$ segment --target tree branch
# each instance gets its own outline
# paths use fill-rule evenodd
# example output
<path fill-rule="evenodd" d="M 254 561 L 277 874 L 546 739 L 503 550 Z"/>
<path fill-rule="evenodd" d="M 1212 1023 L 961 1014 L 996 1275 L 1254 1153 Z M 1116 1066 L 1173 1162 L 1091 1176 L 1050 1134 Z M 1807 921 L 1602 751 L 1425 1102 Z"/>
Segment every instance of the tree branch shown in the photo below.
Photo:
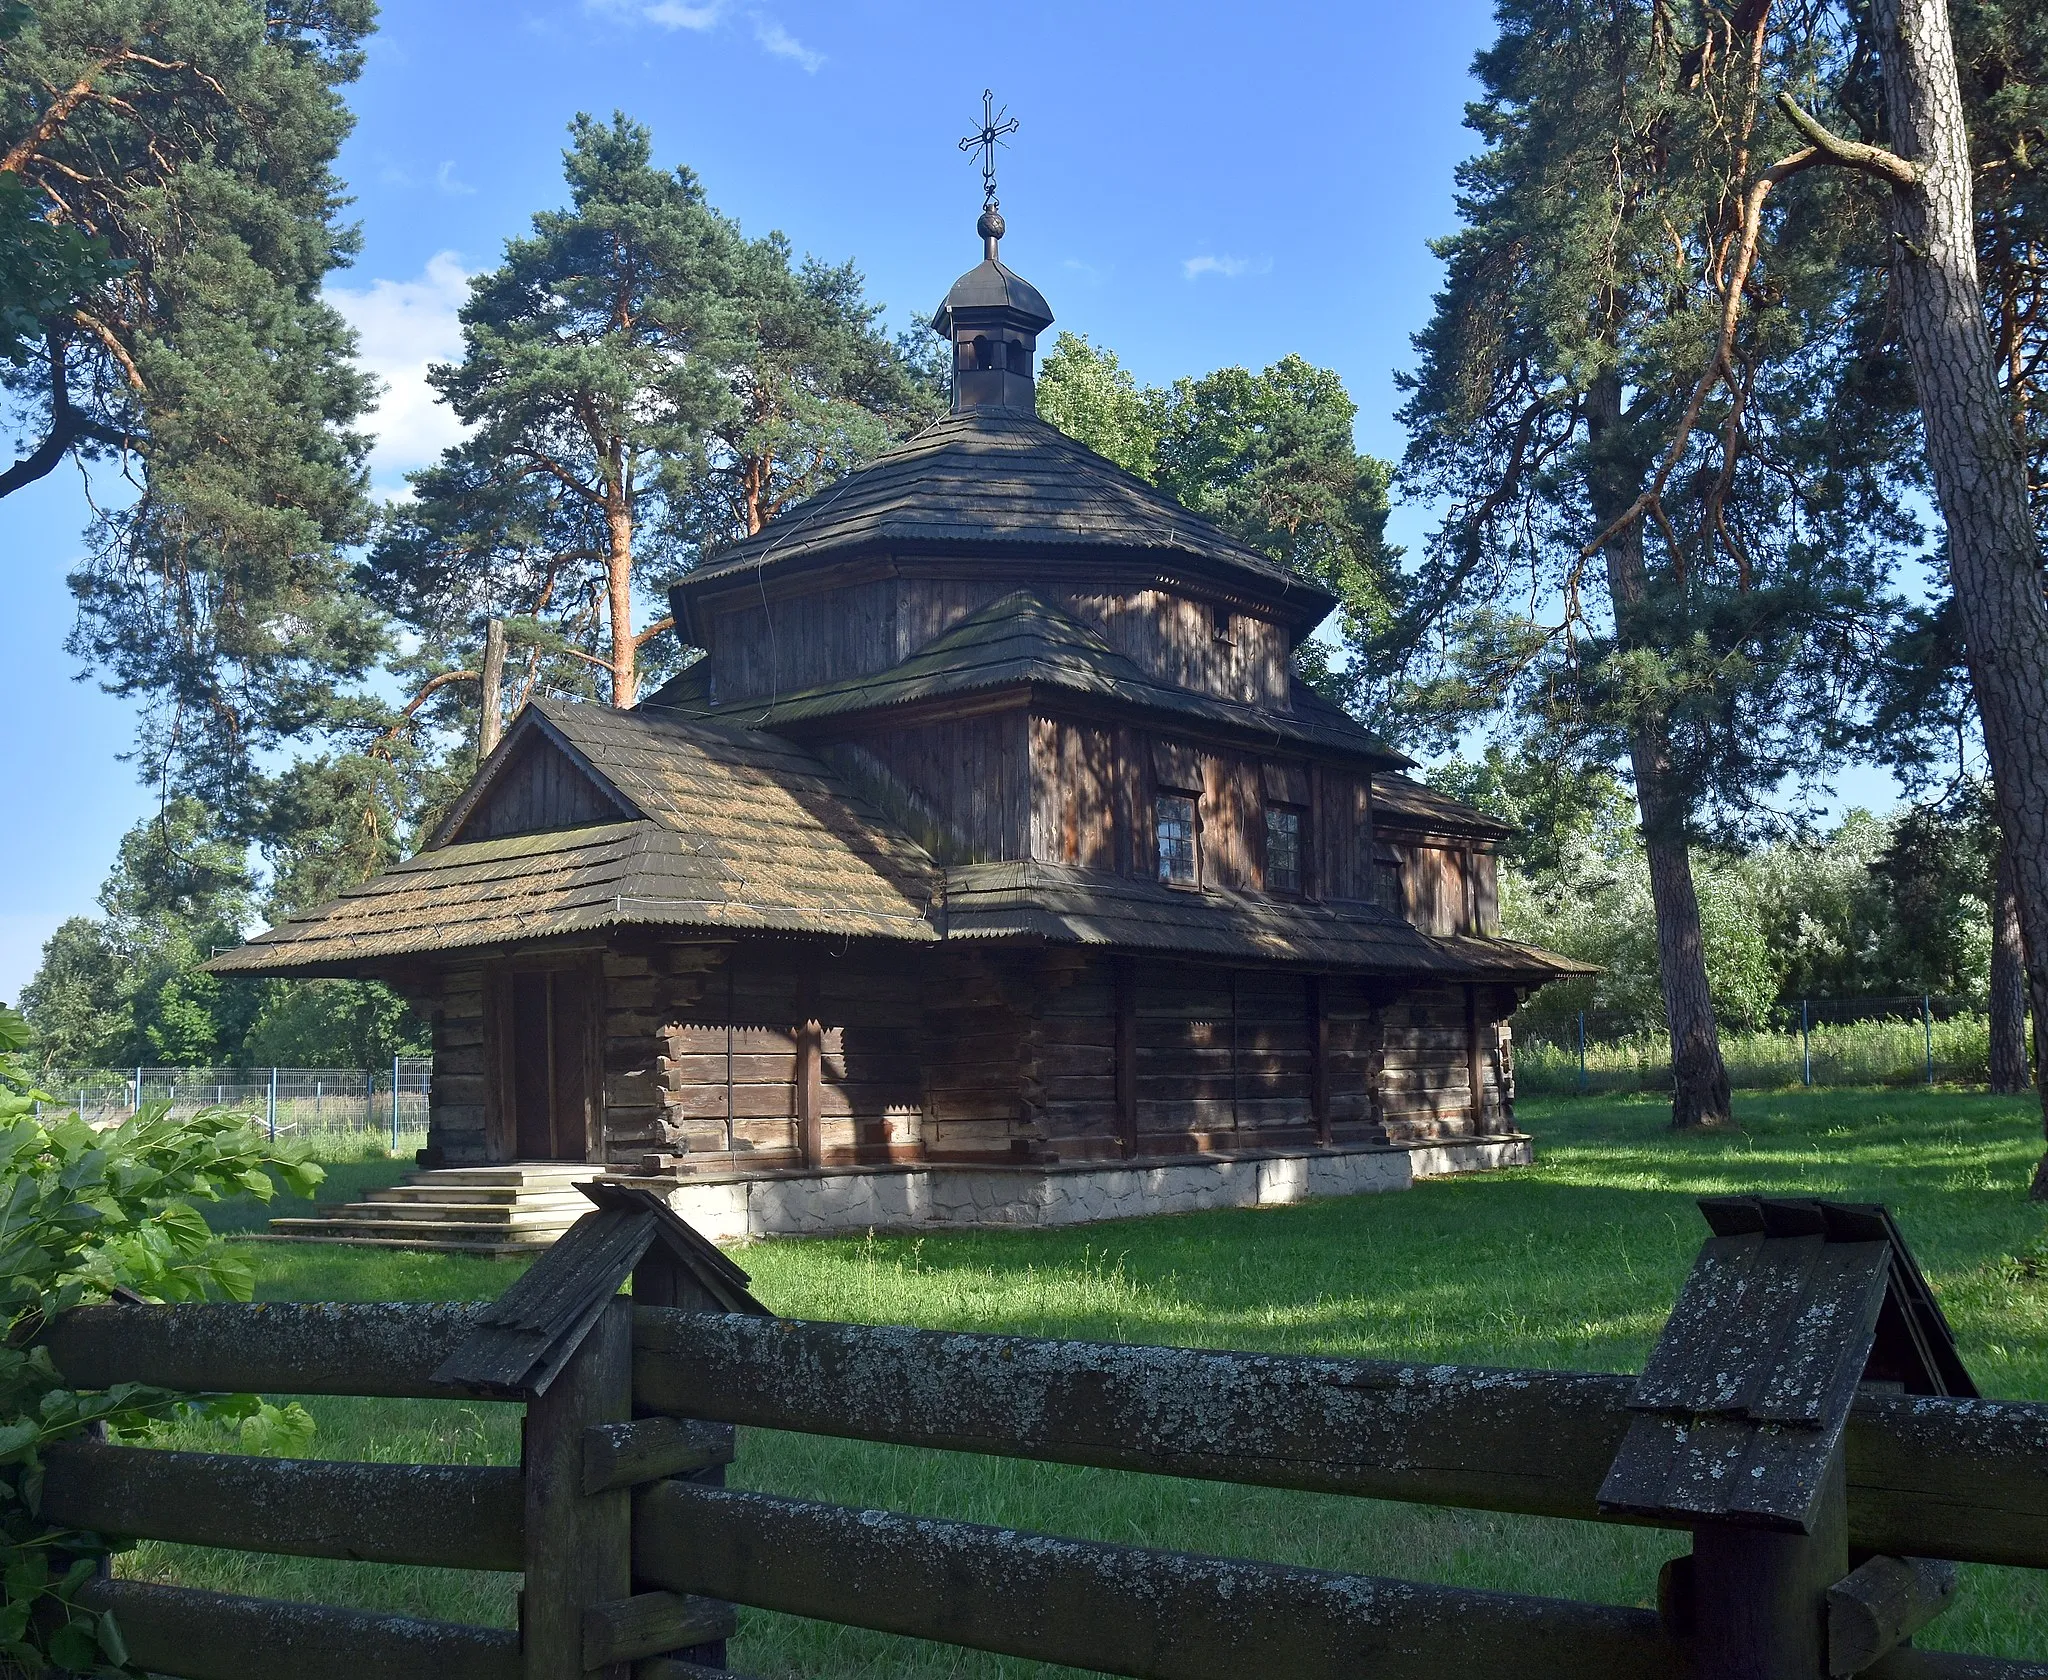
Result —
<path fill-rule="evenodd" d="M 1921 180 L 1923 172 L 1920 167 L 1885 149 L 1834 135 L 1797 104 L 1788 93 L 1780 93 L 1777 102 L 1781 110 L 1826 162 L 1868 173 L 1901 186 L 1913 186 Z"/>
<path fill-rule="evenodd" d="M 31 452 L 0 473 L 0 500 L 52 472 L 76 443 L 89 438 L 120 448 L 130 440 L 76 408 L 70 400 L 64 345 L 60 336 L 51 332 L 46 340 L 50 363 L 51 428 L 41 443 Z"/>
<path fill-rule="evenodd" d="M 42 145 L 60 129 L 78 105 L 90 95 L 99 76 L 129 55 L 124 52 L 116 52 L 96 61 L 67 89 L 55 98 L 39 122 L 0 158 L 0 173 L 19 173 Z"/>
<path fill-rule="evenodd" d="M 378 738 L 369 750 L 371 754 L 382 756 L 381 750 L 403 730 L 431 695 L 443 686 L 458 681 L 479 679 L 481 673 L 468 669 L 458 669 L 440 673 L 429 679 L 402 709 L 398 720 Z"/>
<path fill-rule="evenodd" d="M 665 616 L 647 626 L 633 637 L 633 644 L 636 649 L 645 645 L 658 635 L 673 628 L 674 620 L 672 616 Z"/>
<path fill-rule="evenodd" d="M 1656 517 L 1676 560 L 1678 551 L 1663 512 L 1661 496 L 1693 432 L 1706 397 L 1725 375 L 1733 386 L 1731 357 L 1740 316 L 1742 298 L 1756 257 L 1764 202 L 1772 188 L 1823 159 L 1820 147 L 1804 147 L 1761 172 L 1750 187 L 1744 201 L 1737 252 L 1724 295 L 1722 319 L 1714 351 L 1693 390 L 1670 445 L 1649 487 L 1620 515 L 1580 549 L 1580 560 L 1591 558 L 1648 512 Z"/>

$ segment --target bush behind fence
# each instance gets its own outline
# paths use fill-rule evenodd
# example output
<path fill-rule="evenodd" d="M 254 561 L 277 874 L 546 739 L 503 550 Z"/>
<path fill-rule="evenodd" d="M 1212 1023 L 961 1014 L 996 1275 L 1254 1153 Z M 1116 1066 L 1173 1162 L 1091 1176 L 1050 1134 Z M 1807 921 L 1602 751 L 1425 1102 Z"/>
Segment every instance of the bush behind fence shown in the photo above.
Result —
<path fill-rule="evenodd" d="M 115 1123 L 143 1105 L 167 1102 L 177 1115 L 209 1106 L 224 1106 L 247 1111 L 278 1134 L 329 1142 L 383 1142 L 394 1151 L 423 1143 L 427 1131 L 431 1060 L 407 1057 L 383 1068 L 197 1068 L 57 1069 L 44 1078 L 42 1088 L 95 1124 Z"/>
<path fill-rule="evenodd" d="M 1929 999 L 1922 1014 L 1915 998 L 1915 1018 L 1904 1018 L 1904 1008 L 1891 1018 L 1825 1019 L 1821 1016 L 1864 1000 L 1813 1000 L 1802 1028 L 1798 1006 L 1791 1007 L 1787 1024 L 1758 1032 L 1722 1032 L 1720 1042 L 1731 1085 L 1739 1089 L 1776 1089 L 1794 1086 L 1905 1086 L 1931 1084 L 1985 1084 L 1989 1077 L 1990 1020 L 1984 1014 L 1944 1011 L 1942 999 Z M 1671 1078 L 1668 1034 L 1615 1031 L 1589 1016 L 1582 1050 L 1575 1023 L 1519 1028 L 1515 1046 L 1516 1088 L 1523 1095 L 1665 1091 Z"/>

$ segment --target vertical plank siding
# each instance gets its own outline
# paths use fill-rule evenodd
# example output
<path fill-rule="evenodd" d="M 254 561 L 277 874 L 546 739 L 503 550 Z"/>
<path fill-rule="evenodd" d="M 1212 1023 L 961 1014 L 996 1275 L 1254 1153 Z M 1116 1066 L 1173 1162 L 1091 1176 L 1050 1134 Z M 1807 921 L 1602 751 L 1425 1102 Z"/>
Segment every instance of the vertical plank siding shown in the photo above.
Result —
<path fill-rule="evenodd" d="M 456 841 L 476 841 L 617 820 L 629 814 L 563 752 L 546 738 L 532 735 L 510 763 L 506 764 L 452 837 Z"/>
<path fill-rule="evenodd" d="M 1053 602 L 1102 633 L 1109 643 L 1156 679 L 1216 697 L 1285 712 L 1291 710 L 1288 633 L 1282 625 L 1233 609 L 1228 612 L 1228 635 L 1218 638 L 1213 604 L 1167 591 L 1150 589 L 1134 591 L 1074 591 L 1054 595 Z"/>
<path fill-rule="evenodd" d="M 921 811 L 891 811 L 915 835 L 934 824 L 941 830 L 934 853 L 949 863 L 1005 862 L 1028 858 L 1044 779 L 1033 776 L 1029 742 L 1032 720 L 1020 709 L 951 720 L 915 728 L 864 732 L 851 743 L 868 756 L 932 818 L 921 822 Z"/>
<path fill-rule="evenodd" d="M 722 704 L 883 671 L 907 659 L 970 615 L 1028 581 L 896 577 L 798 591 L 780 590 L 766 602 L 739 592 L 708 606 L 697 638 L 707 644 L 715 693 Z M 1157 588 L 1111 590 L 1047 588 L 1044 597 L 1090 626 L 1151 676 L 1213 697 L 1290 711 L 1290 634 L 1280 623 L 1237 609 Z M 1227 633 L 1218 636 L 1217 611 L 1225 612 Z"/>

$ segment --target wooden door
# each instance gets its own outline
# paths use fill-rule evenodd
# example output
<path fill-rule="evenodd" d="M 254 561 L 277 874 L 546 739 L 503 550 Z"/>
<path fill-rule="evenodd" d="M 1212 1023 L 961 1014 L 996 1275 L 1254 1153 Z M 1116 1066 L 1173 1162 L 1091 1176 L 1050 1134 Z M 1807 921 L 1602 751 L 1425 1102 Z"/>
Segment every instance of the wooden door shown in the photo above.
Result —
<path fill-rule="evenodd" d="M 497 1042 L 493 1061 L 498 1075 L 492 1127 L 493 1153 L 501 1160 L 591 1160 L 599 1154 L 601 1111 L 597 1050 L 597 986 L 595 973 L 583 968 L 517 969 L 499 977 L 491 1020 Z"/>

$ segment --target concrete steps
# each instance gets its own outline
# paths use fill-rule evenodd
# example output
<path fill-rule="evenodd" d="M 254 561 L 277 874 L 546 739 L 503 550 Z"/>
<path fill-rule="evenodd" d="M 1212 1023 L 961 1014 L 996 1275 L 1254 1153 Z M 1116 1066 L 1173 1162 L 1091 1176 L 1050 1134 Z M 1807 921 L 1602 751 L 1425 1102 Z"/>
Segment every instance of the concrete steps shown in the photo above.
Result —
<path fill-rule="evenodd" d="M 269 1223 L 273 1240 L 327 1242 L 451 1252 L 506 1254 L 537 1251 L 548 1246 L 592 1206 L 573 1186 L 601 1176 L 603 1167 L 587 1163 L 549 1162 L 423 1171 L 396 1185 L 370 1191 L 368 1200 L 315 1210 L 314 1215 L 276 1218 Z"/>

